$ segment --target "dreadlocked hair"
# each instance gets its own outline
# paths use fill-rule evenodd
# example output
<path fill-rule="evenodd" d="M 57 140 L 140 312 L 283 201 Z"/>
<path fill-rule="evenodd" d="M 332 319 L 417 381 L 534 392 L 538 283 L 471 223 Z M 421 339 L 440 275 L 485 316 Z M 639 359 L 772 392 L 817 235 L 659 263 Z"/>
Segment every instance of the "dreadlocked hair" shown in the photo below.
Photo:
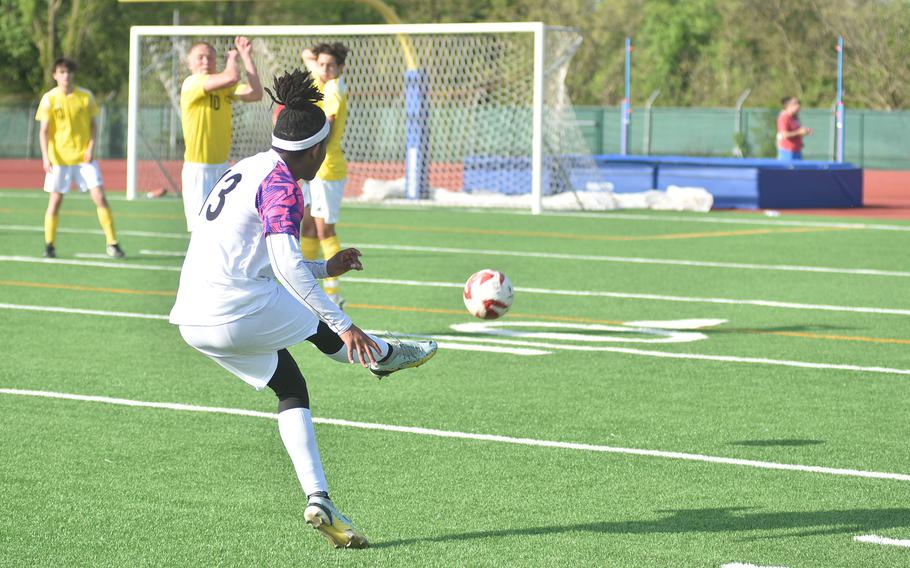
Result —
<path fill-rule="evenodd" d="M 265 88 L 274 103 L 284 106 L 277 118 L 273 133 L 279 138 L 292 141 L 303 140 L 315 134 L 324 126 L 326 119 L 324 111 L 315 104 L 323 99 L 323 95 L 318 90 L 310 73 L 297 68 L 280 76 L 276 76 L 273 81 L 273 90 Z"/>

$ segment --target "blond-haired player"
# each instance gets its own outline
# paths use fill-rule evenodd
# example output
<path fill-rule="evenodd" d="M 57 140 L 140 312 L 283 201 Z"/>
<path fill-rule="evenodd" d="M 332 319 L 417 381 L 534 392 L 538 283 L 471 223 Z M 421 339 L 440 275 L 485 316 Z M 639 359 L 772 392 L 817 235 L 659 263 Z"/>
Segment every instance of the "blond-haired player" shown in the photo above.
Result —
<path fill-rule="evenodd" d="M 106 253 L 113 258 L 122 258 L 124 254 L 117 241 L 110 209 L 105 197 L 102 179 L 98 165 L 94 158 L 94 148 L 97 129 L 95 119 L 99 110 L 91 91 L 75 85 L 76 62 L 62 56 L 53 63 L 53 75 L 58 86 L 42 95 L 35 118 L 40 122 L 39 137 L 43 166 L 46 173 L 44 189 L 50 196 L 45 216 L 45 257 L 54 258 L 56 254 L 55 246 L 59 212 L 64 197 L 74 182 L 81 191 L 89 191 L 96 206 L 98 218 L 106 238 Z"/>
<path fill-rule="evenodd" d="M 320 43 L 309 49 L 305 49 L 301 55 L 306 67 L 317 80 L 317 85 L 324 98 L 319 105 L 323 110 L 330 125 L 330 133 L 327 143 L 325 160 L 313 180 L 309 182 L 310 208 L 304 218 L 300 243 L 304 258 L 314 261 L 318 256 L 320 245 L 325 259 L 330 259 L 342 249 L 335 228 L 340 218 L 340 209 L 347 178 L 347 164 L 341 145 L 346 124 L 348 109 L 347 88 L 341 75 L 344 71 L 348 48 L 340 42 L 330 43 Z M 345 302 L 339 292 L 338 279 L 328 278 L 323 281 L 324 290 L 336 304 L 343 308 Z"/>
<path fill-rule="evenodd" d="M 232 106 L 235 100 L 254 102 L 262 99 L 263 91 L 255 64 L 252 58 L 252 43 L 247 37 L 239 36 L 234 41 L 235 49 L 229 50 L 225 66 L 221 72 L 216 73 L 216 52 L 213 46 L 206 42 L 198 42 L 192 45 L 187 55 L 187 66 L 191 73 L 182 84 L 180 101 L 183 133 L 186 147 L 182 172 L 182 192 L 188 231 L 192 231 L 200 209 L 210 190 L 226 170 L 232 139 Z M 237 58 L 242 62 L 248 83 L 240 83 L 240 70 Z"/>

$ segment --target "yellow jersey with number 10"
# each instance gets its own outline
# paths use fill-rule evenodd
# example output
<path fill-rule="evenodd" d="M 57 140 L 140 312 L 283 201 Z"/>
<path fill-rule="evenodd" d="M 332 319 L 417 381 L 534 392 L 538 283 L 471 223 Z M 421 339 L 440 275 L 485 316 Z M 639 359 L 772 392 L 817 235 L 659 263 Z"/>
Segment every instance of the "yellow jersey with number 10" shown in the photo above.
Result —
<path fill-rule="evenodd" d="M 186 78 L 182 86 L 180 102 L 182 118 L 182 125 L 185 147 L 184 161 L 207 164 L 219 164 L 227 161 L 230 152 L 232 140 L 232 107 L 236 90 L 245 84 L 239 83 L 230 87 L 206 93 L 204 87 L 208 74 L 195 74 Z"/>
<path fill-rule="evenodd" d="M 91 121 L 99 114 L 99 109 L 91 92 L 78 86 L 69 94 L 57 87 L 44 94 L 37 109 L 36 120 L 48 122 L 48 158 L 53 165 L 64 166 L 77 165 L 85 162 L 85 154 L 91 139 Z"/>

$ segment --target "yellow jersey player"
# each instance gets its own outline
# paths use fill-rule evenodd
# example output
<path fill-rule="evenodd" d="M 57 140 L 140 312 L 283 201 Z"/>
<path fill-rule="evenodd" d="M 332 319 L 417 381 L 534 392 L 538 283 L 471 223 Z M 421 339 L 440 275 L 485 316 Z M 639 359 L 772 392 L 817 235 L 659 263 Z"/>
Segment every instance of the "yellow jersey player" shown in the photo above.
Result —
<path fill-rule="evenodd" d="M 94 150 L 97 128 L 95 120 L 99 110 L 91 91 L 75 85 L 76 62 L 67 58 L 58 58 L 53 64 L 53 77 L 58 86 L 42 95 L 36 115 L 36 120 L 40 121 L 39 137 L 43 166 L 46 173 L 44 190 L 50 195 L 45 217 L 45 244 L 44 257 L 56 258 L 55 246 L 59 212 L 64 197 L 74 182 L 81 191 L 89 191 L 96 206 L 98 218 L 106 238 L 106 253 L 113 258 L 121 258 L 125 256 L 117 241 L 110 209 L 105 197 L 102 179 L 98 165 L 94 158 Z"/>
<path fill-rule="evenodd" d="M 225 69 L 216 74 L 216 53 L 214 47 L 206 42 L 198 42 L 191 46 L 187 58 L 187 66 L 192 74 L 183 81 L 180 99 L 183 135 L 186 147 L 182 172 L 182 193 L 188 232 L 192 231 L 199 215 L 199 211 L 209 192 L 227 168 L 227 163 L 232 141 L 232 106 L 234 101 L 254 102 L 262 99 L 263 91 L 252 56 L 252 43 L 247 37 L 237 36 L 235 40 L 235 48 L 228 52 Z M 242 62 L 249 83 L 241 83 L 238 56 Z"/>
<path fill-rule="evenodd" d="M 334 227 L 340 219 L 340 208 L 347 179 L 347 164 L 341 145 L 347 118 L 347 89 L 341 76 L 344 70 L 348 48 L 341 43 L 321 43 L 303 51 L 302 57 L 306 66 L 317 80 L 317 86 L 325 98 L 318 104 L 323 110 L 330 125 L 330 133 L 327 143 L 325 159 L 315 178 L 309 182 L 310 210 L 304 218 L 301 240 L 301 248 L 305 258 L 312 260 L 317 258 L 320 245 L 325 259 L 331 259 L 342 248 Z M 328 278 L 323 281 L 324 290 L 336 304 L 343 308 L 344 301 L 339 292 L 338 279 Z"/>

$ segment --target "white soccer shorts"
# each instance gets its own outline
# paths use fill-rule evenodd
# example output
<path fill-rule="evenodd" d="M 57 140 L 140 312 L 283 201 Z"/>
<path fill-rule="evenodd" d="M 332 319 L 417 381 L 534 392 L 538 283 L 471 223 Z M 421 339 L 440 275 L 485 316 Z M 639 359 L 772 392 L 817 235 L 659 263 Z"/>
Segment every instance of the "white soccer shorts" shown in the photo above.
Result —
<path fill-rule="evenodd" d="M 347 179 L 327 181 L 316 178 L 309 182 L 309 193 L 311 201 L 311 216 L 323 219 L 326 224 L 337 224 L 340 218 L 341 203 L 344 195 L 344 190 Z"/>
<path fill-rule="evenodd" d="M 187 230 L 192 231 L 199 219 L 200 210 L 210 191 L 228 168 L 227 162 L 216 164 L 208 164 L 188 162 L 184 162 L 181 175 L 182 193 L 184 211 L 187 222 Z"/>
<path fill-rule="evenodd" d="M 84 192 L 97 187 L 102 187 L 103 183 L 99 167 L 96 161 L 76 165 L 64 166 L 52 165 L 52 171 L 46 174 L 44 188 L 44 192 L 67 194 L 74 182 L 80 191 Z"/>
<path fill-rule="evenodd" d="M 253 314 L 228 323 L 214 326 L 197 326 L 183 325 L 179 326 L 182 337 L 191 346 L 209 357 L 233 374 L 258 390 L 265 388 L 274 374 L 278 363 L 277 351 L 302 342 L 316 333 L 319 322 L 317 317 L 279 285 L 277 295 L 266 307 Z"/>

